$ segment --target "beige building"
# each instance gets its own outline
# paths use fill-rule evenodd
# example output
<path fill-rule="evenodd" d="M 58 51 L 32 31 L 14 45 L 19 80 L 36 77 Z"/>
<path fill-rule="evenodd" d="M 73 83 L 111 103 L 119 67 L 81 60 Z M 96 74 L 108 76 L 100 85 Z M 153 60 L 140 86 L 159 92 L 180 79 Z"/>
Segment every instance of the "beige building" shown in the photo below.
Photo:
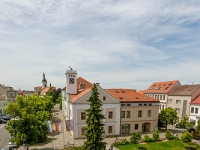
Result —
<path fill-rule="evenodd" d="M 2 85 L 0 83 L 0 94 L 5 95 L 6 95 L 7 98 L 9 102 L 15 102 L 15 99 L 17 95 L 17 91 L 12 88 L 13 87 Z"/>
<path fill-rule="evenodd" d="M 181 85 L 179 81 L 177 80 L 173 80 L 169 81 L 159 82 L 154 82 L 149 88 L 143 91 L 142 92 L 146 95 L 150 97 L 154 98 L 160 101 L 160 109 L 163 109 L 167 107 L 167 101 L 169 92 L 173 90 L 176 87 Z"/>
<path fill-rule="evenodd" d="M 190 115 L 190 102 L 194 100 L 200 93 L 200 84 L 195 84 L 197 85 L 184 85 L 178 86 L 170 92 L 169 92 L 168 96 L 167 107 L 170 107 L 176 110 L 178 115 L 179 119 L 181 119 L 185 116 L 189 117 Z"/>
<path fill-rule="evenodd" d="M 105 90 L 109 93 L 116 99 L 121 103 L 121 115 L 120 113 L 121 118 L 120 123 L 120 133 L 121 135 L 125 135 L 130 134 L 134 132 L 152 132 L 154 131 L 156 126 L 157 126 L 158 121 L 159 105 L 159 101 L 153 98 L 151 98 L 142 94 L 140 94 L 133 89 L 107 89 Z"/>

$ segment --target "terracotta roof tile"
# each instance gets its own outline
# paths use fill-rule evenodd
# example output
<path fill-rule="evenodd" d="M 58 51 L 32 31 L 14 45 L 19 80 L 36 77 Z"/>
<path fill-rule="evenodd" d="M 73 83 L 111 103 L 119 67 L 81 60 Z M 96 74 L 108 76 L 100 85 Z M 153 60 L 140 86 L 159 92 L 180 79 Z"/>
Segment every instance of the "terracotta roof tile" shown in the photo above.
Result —
<path fill-rule="evenodd" d="M 81 77 L 77 78 L 77 90 L 81 89 L 80 83 L 81 84 L 85 85 L 84 86 L 84 89 L 91 88 L 93 87 L 93 84 L 89 82 Z"/>
<path fill-rule="evenodd" d="M 200 95 L 196 97 L 190 104 L 200 104 Z"/>
<path fill-rule="evenodd" d="M 173 80 L 171 81 L 158 82 L 154 82 L 149 88 L 144 91 L 144 93 L 168 93 L 175 85 L 175 84 L 179 82 L 178 80 Z"/>
<path fill-rule="evenodd" d="M 78 94 L 70 94 L 70 101 L 73 102 L 74 102 L 86 94 L 90 91 L 91 91 L 91 88 L 86 88 L 88 89 L 85 89 L 81 91 L 78 92 Z"/>
<path fill-rule="evenodd" d="M 50 88 L 55 90 L 57 89 L 53 86 L 51 87 L 47 87 L 42 90 L 40 96 L 43 96 L 48 92 Z"/>
<path fill-rule="evenodd" d="M 141 102 L 159 102 L 159 101 L 153 98 L 147 96 L 143 94 L 141 94 L 135 91 L 137 90 L 133 89 L 105 89 L 106 91 L 119 101 L 122 102 L 138 102 L 136 103 Z"/>
<path fill-rule="evenodd" d="M 189 96 L 193 94 L 196 90 L 200 88 L 200 84 L 197 84 L 193 85 L 182 85 L 178 86 L 170 92 L 169 93 L 168 95 L 171 96 L 181 95 L 185 96 Z"/>

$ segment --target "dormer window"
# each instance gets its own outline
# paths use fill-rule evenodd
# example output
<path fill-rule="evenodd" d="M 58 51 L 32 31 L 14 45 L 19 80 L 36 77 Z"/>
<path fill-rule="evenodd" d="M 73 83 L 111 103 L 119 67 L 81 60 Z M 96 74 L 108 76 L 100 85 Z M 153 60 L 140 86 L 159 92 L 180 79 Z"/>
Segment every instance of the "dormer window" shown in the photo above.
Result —
<path fill-rule="evenodd" d="M 82 82 L 80 82 L 80 89 L 85 89 L 85 84 Z"/>

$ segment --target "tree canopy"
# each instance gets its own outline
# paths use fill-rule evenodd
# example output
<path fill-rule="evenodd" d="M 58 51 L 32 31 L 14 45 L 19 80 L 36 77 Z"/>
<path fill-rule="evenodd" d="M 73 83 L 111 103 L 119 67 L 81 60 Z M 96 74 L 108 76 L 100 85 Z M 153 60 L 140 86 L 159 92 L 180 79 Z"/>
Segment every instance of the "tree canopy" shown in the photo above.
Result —
<path fill-rule="evenodd" d="M 12 119 L 9 121 L 5 127 L 8 131 L 10 133 L 11 137 L 10 141 L 15 142 L 18 146 L 22 145 L 24 139 L 26 138 L 28 144 L 33 144 L 39 142 L 45 141 L 47 136 L 47 129 L 45 121 L 50 119 L 50 110 L 53 108 L 52 97 L 50 97 L 46 96 L 42 98 L 34 95 L 26 97 L 25 98 L 20 95 L 16 97 L 16 102 L 14 103 L 7 103 L 9 104 L 5 107 L 5 111 L 7 115 L 8 113 Z"/>
<path fill-rule="evenodd" d="M 104 125 L 102 122 L 102 119 L 106 118 L 105 117 L 102 113 L 101 109 L 102 103 L 100 99 L 99 101 L 99 94 L 96 83 L 95 85 L 94 83 L 92 90 L 91 95 L 87 101 L 89 102 L 90 108 L 86 110 L 86 117 L 87 115 L 86 123 L 87 125 L 85 134 L 86 138 L 86 140 L 84 143 L 83 149 L 86 150 L 105 150 L 106 146 L 106 143 L 101 141 L 103 140 L 102 133 L 102 129 Z"/>
<path fill-rule="evenodd" d="M 172 124 L 172 125 L 176 123 L 178 120 L 177 114 L 176 110 L 173 109 L 169 107 L 169 108 L 162 109 L 160 112 L 158 117 L 159 121 L 164 122 L 166 122 L 168 124 Z"/>
<path fill-rule="evenodd" d="M 48 92 L 47 92 L 45 96 L 51 96 L 52 98 L 52 100 L 55 104 L 56 103 L 57 97 L 56 98 L 56 93 L 54 89 L 50 88 Z"/>

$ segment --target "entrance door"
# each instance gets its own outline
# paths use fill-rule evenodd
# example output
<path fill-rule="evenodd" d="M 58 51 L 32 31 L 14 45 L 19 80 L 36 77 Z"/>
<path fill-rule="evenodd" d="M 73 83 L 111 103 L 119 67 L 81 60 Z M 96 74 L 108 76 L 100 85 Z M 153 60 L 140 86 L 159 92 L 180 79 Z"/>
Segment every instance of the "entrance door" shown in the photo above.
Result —
<path fill-rule="evenodd" d="M 150 132 L 150 123 L 143 123 L 142 126 L 142 132 Z"/>
<path fill-rule="evenodd" d="M 128 124 L 123 124 L 122 127 L 121 133 L 124 134 L 130 134 L 130 125 Z"/>

